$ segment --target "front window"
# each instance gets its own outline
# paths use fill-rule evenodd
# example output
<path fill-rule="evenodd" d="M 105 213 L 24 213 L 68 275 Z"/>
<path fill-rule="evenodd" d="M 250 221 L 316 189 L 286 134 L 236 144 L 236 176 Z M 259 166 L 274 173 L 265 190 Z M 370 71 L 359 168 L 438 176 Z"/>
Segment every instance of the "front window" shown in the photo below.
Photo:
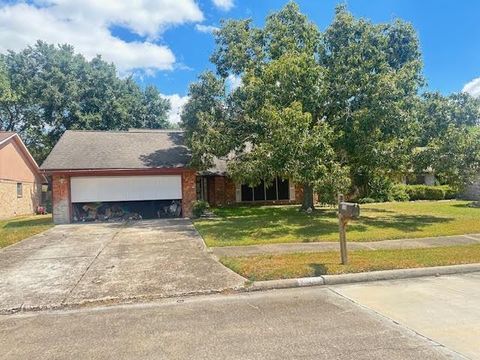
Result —
<path fill-rule="evenodd" d="M 264 201 L 289 200 L 289 181 L 284 179 L 279 178 L 275 178 L 271 183 L 267 183 L 263 181 L 255 187 L 251 187 L 247 185 L 242 185 L 241 190 L 241 201 L 249 202 L 250 201 Z"/>
<path fill-rule="evenodd" d="M 207 188 L 208 182 L 208 178 L 203 176 L 198 176 L 196 179 L 196 194 L 197 200 L 202 200 L 207 201 L 208 199 L 208 186 Z"/>
<path fill-rule="evenodd" d="M 23 196 L 23 187 L 22 183 L 17 183 L 17 198 L 22 198 Z"/>

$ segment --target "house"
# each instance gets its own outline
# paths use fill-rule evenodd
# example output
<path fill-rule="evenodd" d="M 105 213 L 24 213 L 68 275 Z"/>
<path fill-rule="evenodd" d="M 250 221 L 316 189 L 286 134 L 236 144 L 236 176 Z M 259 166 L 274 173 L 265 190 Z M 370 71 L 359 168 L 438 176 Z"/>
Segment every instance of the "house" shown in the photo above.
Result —
<path fill-rule="evenodd" d="M 42 184 L 46 183 L 46 179 L 41 173 L 37 164 L 20 138 L 15 132 L 0 132 L 0 218 L 7 218 L 19 215 L 25 215 L 35 213 L 38 206 L 40 204 L 42 191 Z"/>
<path fill-rule="evenodd" d="M 207 200 L 211 205 L 219 206 L 237 203 L 297 203 L 302 201 L 302 190 L 286 179 L 277 179 L 271 184 L 262 183 L 253 188 L 247 185 L 237 184 L 226 175 L 226 162 L 220 159 L 216 159 L 214 168 L 201 172 L 189 167 L 190 152 L 184 143 L 184 135 L 182 131 L 162 130 L 132 130 L 128 131 L 66 131 L 40 168 L 52 179 L 52 197 L 54 222 L 58 224 L 80 221 L 110 220 L 117 218 L 154 218 L 168 216 L 191 217 L 193 204 L 197 200 Z"/>
<path fill-rule="evenodd" d="M 480 201 L 480 176 L 478 176 L 474 181 L 468 184 L 460 195 L 462 199 Z"/>

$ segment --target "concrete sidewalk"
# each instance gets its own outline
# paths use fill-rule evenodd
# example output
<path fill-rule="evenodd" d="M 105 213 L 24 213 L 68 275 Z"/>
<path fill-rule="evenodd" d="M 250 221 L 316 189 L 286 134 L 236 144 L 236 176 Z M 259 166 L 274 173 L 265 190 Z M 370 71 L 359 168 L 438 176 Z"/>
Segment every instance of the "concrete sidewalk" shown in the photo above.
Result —
<path fill-rule="evenodd" d="M 387 240 L 370 242 L 348 242 L 348 250 L 365 250 L 398 249 L 427 248 L 452 246 L 476 244 L 480 244 L 480 234 L 469 234 L 462 235 L 435 237 L 411 239 Z M 261 245 L 241 246 L 215 247 L 208 249 L 217 257 L 221 257 L 226 256 L 231 257 L 250 256 L 268 254 L 281 254 L 303 252 L 320 252 L 337 251 L 339 248 L 339 242 L 316 242 L 314 243 L 296 243 L 274 244 Z"/>
<path fill-rule="evenodd" d="M 336 286 L 330 287 L 332 291 L 351 300 L 355 303 L 368 308 L 430 339 L 462 354 L 470 359 L 480 359 L 480 309 L 478 305 L 480 297 L 480 273 L 466 274 L 392 281 L 373 282 L 367 283 Z"/>

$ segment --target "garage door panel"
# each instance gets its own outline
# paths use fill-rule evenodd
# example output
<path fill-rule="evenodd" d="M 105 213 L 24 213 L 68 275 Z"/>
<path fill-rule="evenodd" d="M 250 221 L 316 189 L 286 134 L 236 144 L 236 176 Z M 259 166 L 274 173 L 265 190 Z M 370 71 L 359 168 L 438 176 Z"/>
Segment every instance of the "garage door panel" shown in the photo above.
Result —
<path fill-rule="evenodd" d="M 81 202 L 127 201 L 154 200 L 182 199 L 181 182 L 181 175 L 157 175 L 155 176 L 115 176 L 93 177 L 71 177 L 71 199 L 72 203 Z"/>

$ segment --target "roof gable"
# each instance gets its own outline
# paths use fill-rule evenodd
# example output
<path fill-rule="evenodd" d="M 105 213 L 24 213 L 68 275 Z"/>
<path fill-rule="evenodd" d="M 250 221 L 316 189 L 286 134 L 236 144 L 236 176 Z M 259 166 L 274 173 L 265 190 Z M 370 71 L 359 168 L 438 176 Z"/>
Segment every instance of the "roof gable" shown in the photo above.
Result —
<path fill-rule="evenodd" d="M 0 131 L 0 145 L 2 144 L 11 138 L 17 134 L 14 132 L 4 132 Z"/>
<path fill-rule="evenodd" d="M 5 151 L 9 151 L 8 149 L 8 144 L 13 144 L 15 149 L 10 151 L 15 151 L 21 157 L 33 174 L 41 179 L 41 181 L 45 182 L 47 181 L 43 174 L 42 175 L 38 166 L 38 165 L 17 133 L 13 132 L 0 132 L 0 151 L 5 148 Z M 11 165 L 9 163 L 9 168 Z M 6 160 L 9 162 L 10 160 Z"/>

